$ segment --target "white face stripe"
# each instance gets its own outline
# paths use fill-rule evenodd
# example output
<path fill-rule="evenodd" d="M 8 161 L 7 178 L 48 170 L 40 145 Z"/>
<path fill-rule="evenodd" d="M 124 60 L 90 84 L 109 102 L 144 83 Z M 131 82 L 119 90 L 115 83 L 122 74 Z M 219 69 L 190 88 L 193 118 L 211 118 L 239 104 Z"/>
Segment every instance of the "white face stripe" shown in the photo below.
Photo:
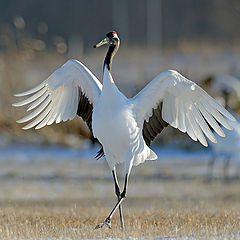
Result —
<path fill-rule="evenodd" d="M 119 43 L 120 41 L 120 40 L 117 34 L 113 33 L 113 35 L 112 40 L 113 38 L 118 39 Z"/>

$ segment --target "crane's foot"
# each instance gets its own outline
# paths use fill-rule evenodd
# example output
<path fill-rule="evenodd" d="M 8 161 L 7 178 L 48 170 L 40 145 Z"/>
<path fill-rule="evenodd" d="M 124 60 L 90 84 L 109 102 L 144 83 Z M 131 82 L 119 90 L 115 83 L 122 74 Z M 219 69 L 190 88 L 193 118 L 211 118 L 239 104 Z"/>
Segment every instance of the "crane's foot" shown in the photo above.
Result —
<path fill-rule="evenodd" d="M 105 221 L 97 225 L 95 228 L 96 229 L 102 228 L 104 225 L 107 225 L 110 230 L 111 228 L 111 221 L 108 217 L 106 220 L 105 218 Z"/>

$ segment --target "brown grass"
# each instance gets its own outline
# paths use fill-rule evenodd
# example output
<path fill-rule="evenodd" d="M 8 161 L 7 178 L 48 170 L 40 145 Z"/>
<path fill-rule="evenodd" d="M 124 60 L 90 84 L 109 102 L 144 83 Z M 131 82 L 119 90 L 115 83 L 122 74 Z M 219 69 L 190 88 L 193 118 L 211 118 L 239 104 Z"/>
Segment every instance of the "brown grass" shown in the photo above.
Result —
<path fill-rule="evenodd" d="M 156 236 L 188 236 L 193 234 L 196 238 L 201 234 L 208 240 L 213 235 L 217 240 L 220 236 L 227 237 L 235 233 L 240 234 L 240 203 L 239 180 L 235 179 L 224 183 L 221 178 L 214 179 L 209 184 L 204 181 L 204 171 L 196 164 L 192 165 L 186 162 L 181 165 L 174 161 L 148 162 L 132 170 L 128 191 L 128 195 L 123 204 L 126 232 L 122 233 L 120 229 L 118 211 L 113 217 L 111 230 L 106 228 L 94 230 L 95 226 L 104 220 L 116 201 L 113 184 L 109 171 L 104 164 L 88 161 L 82 162 L 72 160 L 64 161 L 36 161 L 17 164 L 9 160 L 1 163 L 0 190 L 0 239 L 54 239 L 88 239 L 112 237 L 135 237 L 156 238 Z M 120 178 L 121 187 L 124 179 Z M 48 178 L 48 174 L 54 178 Z"/>
<path fill-rule="evenodd" d="M 226 203 L 221 201 L 200 201 L 196 200 L 192 201 L 185 200 L 175 201 L 167 199 L 159 199 L 162 203 L 153 204 L 152 199 L 142 199 L 142 201 L 148 201 L 151 207 L 147 210 L 139 206 L 139 201 L 133 208 L 125 207 L 125 216 L 126 232 L 120 230 L 118 215 L 114 216 L 112 223 L 112 229 L 105 228 L 96 230 L 93 229 L 98 223 L 102 221 L 110 209 L 105 207 L 99 207 L 103 202 L 87 199 L 85 201 L 73 204 L 66 201 L 60 202 L 26 202 L 12 203 L 1 208 L 0 213 L 0 239 L 23 238 L 76 238 L 80 239 L 84 238 L 111 237 L 128 237 L 126 236 L 153 238 L 159 235 L 163 236 L 190 235 L 194 234 L 196 236 L 202 234 L 208 236 L 225 236 L 239 232 L 240 226 L 240 204 L 235 201 Z M 134 205 L 135 199 L 128 199 L 127 201 Z M 97 207 L 86 206 L 90 204 L 99 206 Z M 82 207 L 78 206 L 86 205 Z"/>
<path fill-rule="evenodd" d="M 35 239 L 39 238 L 50 239 L 88 239 L 112 237 L 135 237 L 156 238 L 156 236 L 185 236 L 193 235 L 197 238 L 201 235 L 206 239 L 221 239 L 236 235 L 240 238 L 240 185 L 239 178 L 233 178 L 226 182 L 219 178 L 215 178 L 210 182 L 206 182 L 201 162 L 179 162 L 170 160 L 155 162 L 150 162 L 133 169 L 129 184 L 128 195 L 123 204 L 126 232 L 122 233 L 120 229 L 118 211 L 113 217 L 111 230 L 106 228 L 94 230 L 95 226 L 104 220 L 116 201 L 112 179 L 109 170 L 103 162 L 82 161 L 70 160 L 63 161 L 35 161 L 17 164 L 9 160 L 1 163 L 0 188 L 0 239 Z M 124 179 L 120 177 L 120 187 Z"/>

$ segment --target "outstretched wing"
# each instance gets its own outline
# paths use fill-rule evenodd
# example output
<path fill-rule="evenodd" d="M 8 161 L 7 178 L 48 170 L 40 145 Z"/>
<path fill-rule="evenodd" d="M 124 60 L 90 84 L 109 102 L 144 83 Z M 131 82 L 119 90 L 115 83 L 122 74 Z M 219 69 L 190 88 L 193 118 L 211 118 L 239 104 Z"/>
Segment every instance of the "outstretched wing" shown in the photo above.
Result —
<path fill-rule="evenodd" d="M 143 127 L 143 136 L 147 144 L 149 145 L 156 135 L 162 131 L 163 127 L 165 127 L 169 124 L 173 127 L 178 129 L 183 132 L 187 132 L 190 137 L 195 141 L 199 140 L 204 146 L 208 146 L 205 136 L 213 142 L 217 142 L 209 126 L 211 126 L 220 136 L 224 137 L 225 135 L 218 123 L 219 123 L 228 129 L 232 129 L 227 119 L 235 120 L 233 116 L 224 108 L 220 105 L 201 88 L 196 84 L 175 71 L 171 70 L 164 71 L 154 79 L 140 92 L 132 99 L 134 104 L 137 121 L 139 125 Z"/>
<path fill-rule="evenodd" d="M 27 111 L 33 110 L 29 115 L 17 121 L 19 123 L 24 123 L 30 121 L 32 121 L 22 128 L 27 129 L 34 127 L 36 129 L 40 129 L 46 125 L 50 125 L 55 122 L 57 123 L 73 119 L 77 114 L 82 117 L 84 121 L 86 121 L 91 131 L 92 114 L 92 110 L 98 99 L 101 93 L 102 85 L 99 81 L 83 64 L 76 60 L 68 60 L 62 67 L 58 69 L 39 85 L 31 90 L 15 95 L 16 97 L 28 96 L 28 98 L 20 102 L 13 104 L 13 106 L 17 107 L 30 104 Z"/>

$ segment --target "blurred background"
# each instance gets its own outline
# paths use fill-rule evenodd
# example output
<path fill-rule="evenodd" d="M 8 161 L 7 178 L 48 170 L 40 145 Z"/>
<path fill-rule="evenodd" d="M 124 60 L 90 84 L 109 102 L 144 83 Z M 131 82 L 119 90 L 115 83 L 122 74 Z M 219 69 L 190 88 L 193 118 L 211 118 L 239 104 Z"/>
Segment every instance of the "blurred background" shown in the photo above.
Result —
<path fill-rule="evenodd" d="M 240 31 L 238 31 L 238 25 L 240 21 L 240 4 L 238 0 L 226 1 L 209 0 L 195 1 L 185 0 L 181 1 L 149 0 L 128 1 L 106 0 L 100 2 L 93 0 L 88 1 L 74 0 L 66 1 L 56 0 L 46 1 L 11 0 L 0 2 L 0 79 L 1 83 L 0 96 L 0 109 L 1 144 L 12 142 L 26 142 L 41 144 L 64 144 L 70 146 L 80 146 L 89 134 L 87 127 L 78 118 L 71 122 L 47 127 L 39 131 L 31 130 L 26 132 L 19 129 L 22 127 L 14 122 L 24 114 L 25 109 L 12 109 L 11 104 L 19 99 L 13 98 L 13 94 L 29 89 L 41 82 L 64 63 L 68 58 L 75 58 L 81 61 L 101 80 L 102 76 L 102 65 L 106 49 L 94 50 L 92 46 L 101 39 L 111 30 L 116 30 L 121 38 L 121 47 L 114 61 L 113 70 L 113 76 L 120 89 L 129 97 L 134 95 L 160 72 L 167 69 L 175 69 L 202 86 L 215 97 L 219 97 L 221 93 L 213 87 L 211 82 L 218 73 L 239 77 L 240 71 Z M 231 101 L 231 108 L 238 112 L 239 106 L 236 98 Z M 166 137 L 161 140 L 165 141 Z"/>
<path fill-rule="evenodd" d="M 112 192 L 111 177 L 104 160 L 95 161 L 93 157 L 99 147 L 89 140 L 90 133 L 87 127 L 80 118 L 76 117 L 73 121 L 45 127 L 40 130 L 21 130 L 22 125 L 15 122 L 25 115 L 25 108 L 13 109 L 12 104 L 20 100 L 12 95 L 30 89 L 40 83 L 70 58 L 75 58 L 82 62 L 101 80 L 102 76 L 102 66 L 106 49 L 93 49 L 93 45 L 103 38 L 108 31 L 116 30 L 121 40 L 121 45 L 113 64 L 112 73 L 117 86 L 129 97 L 133 96 L 160 72 L 167 69 L 175 69 L 200 85 L 223 105 L 229 107 L 236 117 L 240 114 L 240 89 L 239 85 L 240 71 L 240 0 L 203 0 L 199 1 L 185 0 L 101 0 L 52 0 L 48 1 L 26 0 L 0 1 L 0 154 L 0 186 L 1 191 L 0 199 L 31 198 L 49 198 L 59 196 L 70 196 L 67 186 L 75 187 L 79 180 L 85 181 L 86 186 L 74 191 L 73 196 L 77 198 L 88 190 Z M 185 135 L 169 127 L 158 138 L 152 146 L 159 156 L 159 160 L 153 163 L 148 163 L 138 168 L 138 176 L 149 176 L 150 180 L 160 179 L 194 179 L 199 176 L 208 179 L 222 179 L 239 180 L 239 166 L 240 132 L 236 131 L 235 137 L 226 138 L 216 151 L 212 145 L 206 149 Z M 99 183 L 89 182 L 89 179 L 97 180 L 106 178 L 110 181 L 109 188 L 99 188 Z M 235 146 L 230 152 L 224 150 L 222 146 Z M 175 191 L 181 193 L 182 187 L 176 187 Z M 152 195 L 156 194 L 156 189 L 152 189 Z M 213 189 L 208 190 L 213 194 Z"/>

